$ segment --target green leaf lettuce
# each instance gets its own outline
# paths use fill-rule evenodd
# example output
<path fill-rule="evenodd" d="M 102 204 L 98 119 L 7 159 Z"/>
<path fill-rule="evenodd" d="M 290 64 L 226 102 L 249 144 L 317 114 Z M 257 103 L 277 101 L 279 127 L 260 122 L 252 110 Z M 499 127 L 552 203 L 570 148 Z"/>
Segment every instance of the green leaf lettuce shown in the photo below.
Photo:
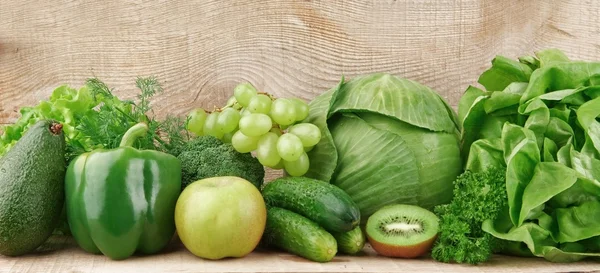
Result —
<path fill-rule="evenodd" d="M 501 166 L 506 167 L 506 186 L 509 208 L 508 218 L 484 221 L 482 229 L 497 238 L 524 245 L 527 249 L 517 247 L 504 249 L 506 253 L 517 255 L 534 255 L 555 262 L 570 262 L 600 255 L 600 123 L 598 119 L 600 112 L 600 62 L 571 61 L 560 50 L 550 49 L 538 52 L 533 56 L 524 56 L 515 61 L 499 56 L 492 63 L 492 68 L 482 74 L 479 81 L 485 89 L 470 87 L 461 98 L 459 105 L 459 117 L 462 124 L 462 147 L 466 170 L 478 171 Z"/>

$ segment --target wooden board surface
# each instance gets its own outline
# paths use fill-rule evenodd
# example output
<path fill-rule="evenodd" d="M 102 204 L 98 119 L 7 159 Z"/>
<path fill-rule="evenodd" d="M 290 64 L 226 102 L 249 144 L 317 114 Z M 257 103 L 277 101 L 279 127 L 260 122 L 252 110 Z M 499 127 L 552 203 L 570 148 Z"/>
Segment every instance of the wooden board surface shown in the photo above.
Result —
<path fill-rule="evenodd" d="M 278 96 L 295 96 L 308 100 L 335 85 L 343 74 L 350 78 L 360 74 L 383 71 L 418 81 L 435 89 L 454 106 L 467 86 L 476 82 L 478 76 L 497 54 L 515 57 L 549 47 L 561 48 L 573 59 L 600 60 L 600 46 L 597 38 L 600 27 L 600 6 L 595 1 L 513 0 L 502 1 L 472 0 L 407 1 L 393 0 L 362 1 L 346 0 L 291 0 L 171 1 L 127 0 L 81 1 L 0 0 L 0 124 L 15 121 L 18 107 L 35 104 L 46 98 L 55 87 L 64 83 L 79 87 L 88 77 L 97 76 L 114 88 L 121 98 L 132 98 L 136 93 L 133 80 L 138 76 L 156 75 L 167 91 L 156 98 L 155 107 L 158 115 L 184 114 L 196 107 L 210 107 L 224 103 L 237 83 L 247 81 Z M 294 271 L 519 272 L 585 271 L 600 268 L 589 262 L 556 266 L 539 259 L 522 259 L 497 257 L 487 265 L 478 268 L 434 263 L 428 260 L 407 261 L 386 259 L 372 256 L 353 258 L 342 257 L 329 264 L 307 263 L 289 255 L 257 253 L 246 259 L 226 262 L 209 262 L 196 259 L 181 249 L 154 257 L 136 258 L 123 262 L 111 262 L 100 256 L 90 256 L 66 244 L 64 249 L 24 258 L 0 258 L 0 272 L 103 272 L 118 271 L 155 272 L 172 270 L 179 272 L 210 271 Z"/>
<path fill-rule="evenodd" d="M 20 106 L 33 104 L 49 95 L 53 88 L 65 82 L 79 87 L 86 78 L 95 75 L 115 87 L 119 96 L 130 97 L 136 94 L 133 79 L 137 76 L 156 75 L 164 84 L 166 91 L 156 102 L 158 114 L 183 114 L 195 107 L 208 107 L 224 103 L 235 85 L 242 81 L 249 81 L 264 90 L 280 96 L 297 96 L 308 100 L 335 85 L 343 73 L 348 77 L 378 71 L 384 71 L 419 81 L 434 88 L 454 106 L 469 83 L 473 84 L 495 55 L 500 54 L 515 57 L 548 47 L 560 47 L 572 58 L 588 60 L 600 59 L 598 36 L 600 7 L 595 1 L 559 1 L 525 0 L 492 1 L 480 0 L 407 0 L 350 1 L 346 0 L 237 0 L 227 1 L 205 0 L 187 1 L 109 0 L 102 1 L 84 0 L 77 1 L 3 0 L 0 4 L 0 123 L 9 122 L 18 116 L 14 111 Z"/>
<path fill-rule="evenodd" d="M 315 263 L 286 253 L 258 250 L 244 258 L 215 261 L 211 261 L 198 258 L 186 250 L 177 240 L 162 253 L 150 256 L 136 256 L 123 261 L 112 261 L 103 256 L 89 254 L 78 248 L 69 238 L 57 237 L 52 239 L 42 248 L 41 253 L 17 258 L 11 258 L 1 257 L 0 262 L 0 273 L 74 272 L 81 273 L 126 273 L 141 272 L 145 273 L 164 272 L 177 272 L 181 273 L 194 272 L 408 272 L 482 272 L 531 273 L 550 272 L 589 272 L 600 271 L 600 264 L 592 262 L 581 262 L 574 264 L 556 264 L 548 262 L 542 259 L 518 258 L 502 256 L 496 256 L 485 265 L 477 266 L 438 263 L 426 258 L 408 260 L 387 258 L 375 255 L 372 249 L 368 246 L 358 257 L 339 256 L 329 263 Z"/>

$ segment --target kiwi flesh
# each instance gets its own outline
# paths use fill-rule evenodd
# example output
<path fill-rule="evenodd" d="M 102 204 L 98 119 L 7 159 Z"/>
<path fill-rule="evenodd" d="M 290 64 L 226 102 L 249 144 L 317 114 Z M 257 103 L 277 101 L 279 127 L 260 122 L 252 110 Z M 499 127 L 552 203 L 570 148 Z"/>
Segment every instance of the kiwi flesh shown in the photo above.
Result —
<path fill-rule="evenodd" d="M 406 258 L 415 258 L 426 254 L 431 248 L 436 238 L 439 231 L 439 219 L 435 214 L 430 211 L 420 207 L 412 205 L 397 204 L 384 207 L 380 209 L 367 219 L 366 229 L 367 237 L 371 245 L 376 252 L 384 256 Z"/>

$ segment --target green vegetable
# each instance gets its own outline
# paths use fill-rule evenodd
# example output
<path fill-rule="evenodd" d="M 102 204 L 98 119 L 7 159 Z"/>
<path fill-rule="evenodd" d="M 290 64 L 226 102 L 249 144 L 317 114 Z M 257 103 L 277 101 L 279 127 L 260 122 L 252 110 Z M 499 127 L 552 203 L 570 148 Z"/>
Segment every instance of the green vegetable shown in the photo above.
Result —
<path fill-rule="evenodd" d="M 493 167 L 506 169 L 506 185 L 508 208 L 507 216 L 496 220 L 488 219 L 481 225 L 484 231 L 500 239 L 526 245 L 529 253 L 518 247 L 507 247 L 504 252 L 516 255 L 534 255 L 555 262 L 569 262 L 600 255 L 600 197 L 600 123 L 597 119 L 600 112 L 600 62 L 570 61 L 560 50 L 548 49 L 515 61 L 498 56 L 492 63 L 492 67 L 481 76 L 479 81 L 487 90 L 469 87 L 461 99 L 459 105 L 459 117 L 463 126 L 463 155 L 467 158 L 465 168 L 478 173 Z"/>
<path fill-rule="evenodd" d="M 63 129 L 67 143 L 68 149 L 74 149 L 70 147 L 85 147 L 90 148 L 94 145 L 91 141 L 81 137 L 76 129 L 79 124 L 79 120 L 83 117 L 90 114 L 95 106 L 103 102 L 99 97 L 99 102 L 95 102 L 94 98 L 88 87 L 85 86 L 77 90 L 64 85 L 55 89 L 49 99 L 50 100 L 40 102 L 36 107 L 24 107 L 20 109 L 21 116 L 15 123 L 2 128 L 3 133 L 0 139 L 0 156 L 8 152 L 35 123 L 41 120 L 55 120 L 63 125 Z"/>
<path fill-rule="evenodd" d="M 435 208 L 435 212 L 440 218 L 440 232 L 432 250 L 432 258 L 438 261 L 477 264 L 489 260 L 492 254 L 502 248 L 502 241 L 483 231 L 481 227 L 484 221 L 490 219 L 494 221 L 507 213 L 507 199 L 504 169 L 489 168 L 483 172 L 475 172 L 467 171 L 459 176 L 455 182 L 454 197 L 450 204 L 440 205 Z"/>
<path fill-rule="evenodd" d="M 262 192 L 264 198 L 267 205 L 274 206 L 287 209 L 302 215 L 315 222 L 330 232 L 348 232 L 355 228 L 360 222 L 360 212 L 358 207 L 344 191 L 337 187 L 326 182 L 304 177 L 283 177 L 266 184 Z"/>
<path fill-rule="evenodd" d="M 54 121 L 41 120 L 35 123 L 13 147 L 10 151 L 0 159 L 0 254 L 12 256 L 22 255 L 33 251 L 49 238 L 53 230 L 57 226 L 64 202 L 64 180 L 66 168 L 64 160 L 65 142 L 62 125 Z"/>
<path fill-rule="evenodd" d="M 354 255 L 358 253 L 363 249 L 366 242 L 366 237 L 364 233 L 360 227 L 356 227 L 356 228 L 352 230 L 347 232 L 337 233 L 332 233 L 337 242 L 339 252 L 351 255 Z"/>
<path fill-rule="evenodd" d="M 117 148 L 123 136 L 129 128 L 139 122 L 146 122 L 149 127 L 149 132 L 134 143 L 134 147 L 142 149 L 153 149 L 178 155 L 183 144 L 191 138 L 185 131 L 186 120 L 169 116 L 163 121 L 159 121 L 145 114 L 151 111 L 150 100 L 155 94 L 162 92 L 162 88 L 156 79 L 152 77 L 136 79 L 136 85 L 141 91 L 137 102 L 122 100 L 113 95 L 109 87 L 96 78 L 88 79 L 85 86 L 77 90 L 64 85 L 55 89 L 48 100 L 42 101 L 35 107 L 24 107 L 20 109 L 21 116 L 15 123 L 2 128 L 3 133 L 0 137 L 0 156 L 8 152 L 36 121 L 50 119 L 62 123 L 66 141 L 66 164 L 79 155 L 100 148 L 110 149 Z M 56 234 L 69 234 L 65 217 L 57 228 Z"/>
<path fill-rule="evenodd" d="M 212 136 L 201 136 L 190 141 L 181 147 L 181 151 L 177 156 L 182 165 L 182 188 L 196 181 L 206 178 L 224 176 L 235 176 L 243 178 L 249 181 L 260 189 L 264 181 L 265 171 L 262 165 L 250 153 L 238 153 L 230 144 L 224 143 Z"/>
<path fill-rule="evenodd" d="M 130 147 L 137 139 L 147 133 L 149 127 L 143 123 L 139 123 L 127 131 L 118 148 L 109 150 L 100 149 L 81 155 L 72 161 L 68 168 L 65 183 L 68 222 L 73 236 L 81 248 L 92 253 L 102 253 L 112 259 L 118 260 L 127 258 L 136 252 L 150 254 L 158 252 L 169 243 L 175 232 L 174 213 L 177 200 L 181 190 L 181 166 L 179 160 L 171 155 L 151 150 L 140 150 Z"/>
<path fill-rule="evenodd" d="M 459 146 L 459 127 L 455 112 L 448 105 L 436 92 L 416 82 L 386 74 L 373 74 L 355 78 L 348 82 L 341 81 L 338 86 L 314 99 L 310 104 L 310 113 L 307 121 L 318 126 L 322 132 L 322 139 L 308 154 L 311 162 L 307 177 L 328 181 L 346 191 L 361 209 L 361 215 L 365 221 L 370 215 L 383 206 L 396 203 L 415 204 L 427 208 L 450 202 L 452 195 L 452 182 L 462 171 L 462 165 Z"/>
<path fill-rule="evenodd" d="M 160 150 L 166 152 L 175 152 L 189 137 L 185 132 L 185 121 L 175 117 L 169 117 L 162 122 L 149 117 L 145 114 L 151 111 L 150 100 L 154 95 L 162 91 L 161 86 L 155 78 L 138 78 L 135 83 L 141 91 L 137 102 L 122 100 L 113 95 L 111 91 L 104 83 L 94 78 L 87 80 L 86 85 L 79 89 L 74 89 L 64 85 L 55 89 L 48 100 L 40 102 L 37 106 L 20 108 L 21 116 L 15 123 L 2 128 L 3 133 L 0 139 L 0 156 L 9 151 L 12 147 L 34 123 L 40 120 L 50 119 L 55 120 L 63 124 L 67 147 L 66 156 L 68 162 L 79 155 L 100 148 L 112 149 L 118 147 L 120 141 L 127 129 L 139 122 L 146 122 L 150 128 L 149 133 L 133 145 L 138 148 Z"/>
<path fill-rule="evenodd" d="M 317 224 L 310 220 L 294 212 L 285 209 L 274 207 L 269 207 L 267 213 L 267 220 L 262 243 L 268 246 L 273 246 L 287 251 L 294 254 L 316 262 L 327 262 L 332 260 L 335 256 L 337 252 L 337 242 L 333 236 Z"/>

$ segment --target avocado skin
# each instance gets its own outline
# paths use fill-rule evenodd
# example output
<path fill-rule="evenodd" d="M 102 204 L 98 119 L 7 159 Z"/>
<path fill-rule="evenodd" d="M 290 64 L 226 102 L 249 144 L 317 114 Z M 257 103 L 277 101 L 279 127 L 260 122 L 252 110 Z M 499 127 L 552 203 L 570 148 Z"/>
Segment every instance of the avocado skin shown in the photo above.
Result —
<path fill-rule="evenodd" d="M 5 156 L 0 159 L 0 254 L 8 256 L 17 256 L 33 252 L 49 238 L 58 222 L 64 202 L 64 181 L 66 169 L 65 154 L 65 138 L 61 129 L 56 135 L 49 128 L 54 124 L 59 124 L 55 121 L 43 120 L 34 124 Z"/>

